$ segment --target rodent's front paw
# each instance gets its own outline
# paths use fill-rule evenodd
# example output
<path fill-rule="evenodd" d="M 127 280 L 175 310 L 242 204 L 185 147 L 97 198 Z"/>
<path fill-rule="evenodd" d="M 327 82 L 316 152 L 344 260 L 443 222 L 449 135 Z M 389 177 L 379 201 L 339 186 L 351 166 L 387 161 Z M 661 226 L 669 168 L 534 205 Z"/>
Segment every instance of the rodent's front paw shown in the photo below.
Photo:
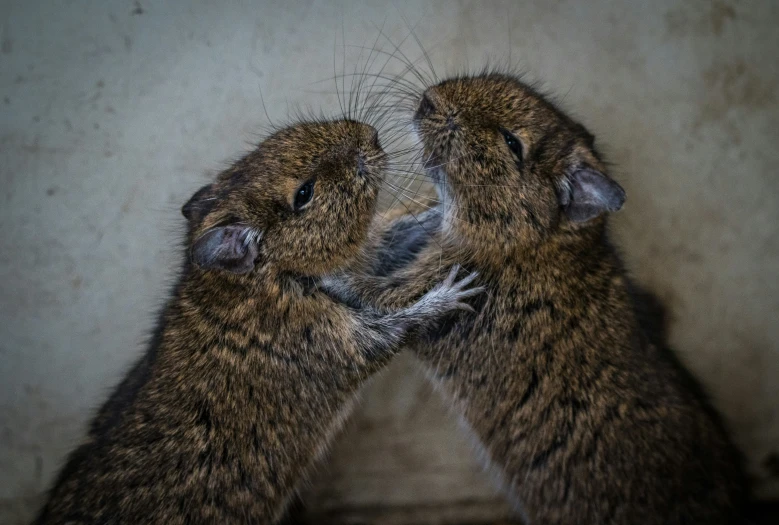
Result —
<path fill-rule="evenodd" d="M 482 286 L 471 288 L 467 288 L 478 276 L 478 272 L 473 272 L 459 281 L 455 280 L 460 269 L 460 265 L 455 265 L 445 280 L 437 285 L 421 298 L 420 304 L 430 309 L 434 313 L 440 314 L 459 309 L 473 312 L 474 310 L 470 305 L 464 302 L 465 299 L 480 294 L 486 289 Z"/>

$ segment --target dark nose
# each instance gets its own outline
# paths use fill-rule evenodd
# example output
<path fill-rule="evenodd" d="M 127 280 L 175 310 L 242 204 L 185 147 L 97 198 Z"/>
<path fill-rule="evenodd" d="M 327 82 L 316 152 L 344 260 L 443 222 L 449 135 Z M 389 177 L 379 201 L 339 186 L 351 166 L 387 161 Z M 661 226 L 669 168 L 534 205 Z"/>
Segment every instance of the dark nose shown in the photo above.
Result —
<path fill-rule="evenodd" d="M 365 176 L 366 163 L 364 155 L 361 151 L 357 156 L 357 167 L 358 167 L 357 171 L 358 175 L 362 177 Z"/>
<path fill-rule="evenodd" d="M 452 114 L 447 117 L 447 129 L 450 131 L 454 131 L 458 129 L 457 122 L 456 124 L 455 118 Z"/>
<path fill-rule="evenodd" d="M 422 97 L 417 110 L 414 116 L 414 120 L 418 122 L 419 121 L 431 115 L 435 110 L 435 106 L 426 92 Z"/>
<path fill-rule="evenodd" d="M 368 124 L 360 123 L 359 124 L 360 129 L 359 134 L 359 142 L 362 144 L 369 144 L 373 146 L 378 145 L 378 131 L 372 126 Z"/>

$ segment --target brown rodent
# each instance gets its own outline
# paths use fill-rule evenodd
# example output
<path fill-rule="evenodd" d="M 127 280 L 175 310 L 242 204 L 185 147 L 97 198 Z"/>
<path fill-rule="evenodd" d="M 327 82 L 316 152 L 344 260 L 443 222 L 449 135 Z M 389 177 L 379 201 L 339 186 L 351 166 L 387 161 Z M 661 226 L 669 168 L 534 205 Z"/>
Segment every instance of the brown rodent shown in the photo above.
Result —
<path fill-rule="evenodd" d="M 270 523 L 279 518 L 303 476 L 338 429 L 359 385 L 391 359 L 409 330 L 436 322 L 442 315 L 466 306 L 460 301 L 479 291 L 465 288 L 471 278 L 454 283 L 454 274 L 412 305 L 388 314 L 348 308 L 316 289 L 317 277 L 345 266 L 358 255 L 365 241 L 386 159 L 372 127 L 353 121 L 303 122 L 277 132 L 218 176 L 216 181 L 198 191 L 182 210 L 189 220 L 188 251 L 190 255 L 149 349 L 93 420 L 86 441 L 70 455 L 36 523 L 120 523 L 125 524 Z"/>
<path fill-rule="evenodd" d="M 426 287 L 457 264 L 480 273 L 477 282 L 488 290 L 474 315 L 462 315 L 412 348 L 436 383 L 441 385 L 497 470 L 521 517 L 529 524 L 725 524 L 739 521 L 746 489 L 739 455 L 708 403 L 688 381 L 688 376 L 642 327 L 626 270 L 607 238 L 606 213 L 621 209 L 626 194 L 607 174 L 590 133 L 525 84 L 510 75 L 488 73 L 449 79 L 424 90 L 414 117 L 429 171 L 445 204 L 416 218 L 403 218 L 388 227 L 387 240 L 413 230 L 408 243 L 395 241 L 382 256 L 411 263 L 385 271 L 378 267 L 345 283 L 330 282 L 332 292 L 359 303 L 397 308 L 420 296 Z M 427 242 L 423 231 L 435 231 Z"/>

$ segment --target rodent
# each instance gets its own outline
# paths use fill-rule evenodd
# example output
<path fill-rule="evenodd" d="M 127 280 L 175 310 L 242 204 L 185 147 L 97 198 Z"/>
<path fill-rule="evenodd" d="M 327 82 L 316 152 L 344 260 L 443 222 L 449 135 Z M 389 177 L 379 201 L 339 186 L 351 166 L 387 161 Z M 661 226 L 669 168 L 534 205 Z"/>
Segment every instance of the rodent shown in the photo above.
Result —
<path fill-rule="evenodd" d="M 373 127 L 352 120 L 300 122 L 276 132 L 196 193 L 182 209 L 189 223 L 186 263 L 147 352 L 130 372 L 93 419 L 86 439 L 67 459 L 36 522 L 40 524 L 89 523 L 271 523 L 279 519 L 304 475 L 339 428 L 359 385 L 390 360 L 410 331 L 437 322 L 443 315 L 467 307 L 462 301 L 478 292 L 477 288 L 466 289 L 471 277 L 455 283 L 455 273 L 413 304 L 389 313 L 351 309 L 317 289 L 317 278 L 346 266 L 361 254 L 387 159 Z"/>
<path fill-rule="evenodd" d="M 530 524 L 736 524 L 741 518 L 748 488 L 739 453 L 707 400 L 689 381 L 690 376 L 659 343 L 641 317 L 642 302 L 607 234 L 607 215 L 622 208 L 626 193 L 608 174 L 589 131 L 515 76 L 489 72 L 476 75 L 450 78 L 422 90 L 413 119 L 430 175 L 444 204 L 417 217 L 405 217 L 385 226 L 385 239 L 397 239 L 393 232 L 408 233 L 410 242 L 385 243 L 383 258 L 396 258 L 404 263 L 387 271 L 374 266 L 343 281 L 327 283 L 333 293 L 359 304 L 396 308 L 413 300 L 457 263 L 480 274 L 476 282 L 487 289 L 473 315 L 463 315 L 411 345 L 433 382 L 440 385 L 497 472 L 521 519 Z"/>

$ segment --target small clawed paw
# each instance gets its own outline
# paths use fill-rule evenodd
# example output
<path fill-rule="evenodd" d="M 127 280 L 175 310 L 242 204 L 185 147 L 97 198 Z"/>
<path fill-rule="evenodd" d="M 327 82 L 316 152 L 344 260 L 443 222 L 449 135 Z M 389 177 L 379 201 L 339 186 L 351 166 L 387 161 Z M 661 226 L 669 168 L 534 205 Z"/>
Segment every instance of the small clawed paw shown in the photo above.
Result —
<path fill-rule="evenodd" d="M 474 312 L 473 308 L 463 301 L 466 299 L 482 293 L 485 289 L 481 286 L 472 288 L 467 288 L 478 276 L 478 272 L 472 272 L 460 281 L 456 281 L 457 276 L 461 268 L 458 264 L 452 267 L 448 276 L 438 287 L 443 296 L 446 296 L 447 302 L 446 307 L 449 309 L 460 309 Z"/>

